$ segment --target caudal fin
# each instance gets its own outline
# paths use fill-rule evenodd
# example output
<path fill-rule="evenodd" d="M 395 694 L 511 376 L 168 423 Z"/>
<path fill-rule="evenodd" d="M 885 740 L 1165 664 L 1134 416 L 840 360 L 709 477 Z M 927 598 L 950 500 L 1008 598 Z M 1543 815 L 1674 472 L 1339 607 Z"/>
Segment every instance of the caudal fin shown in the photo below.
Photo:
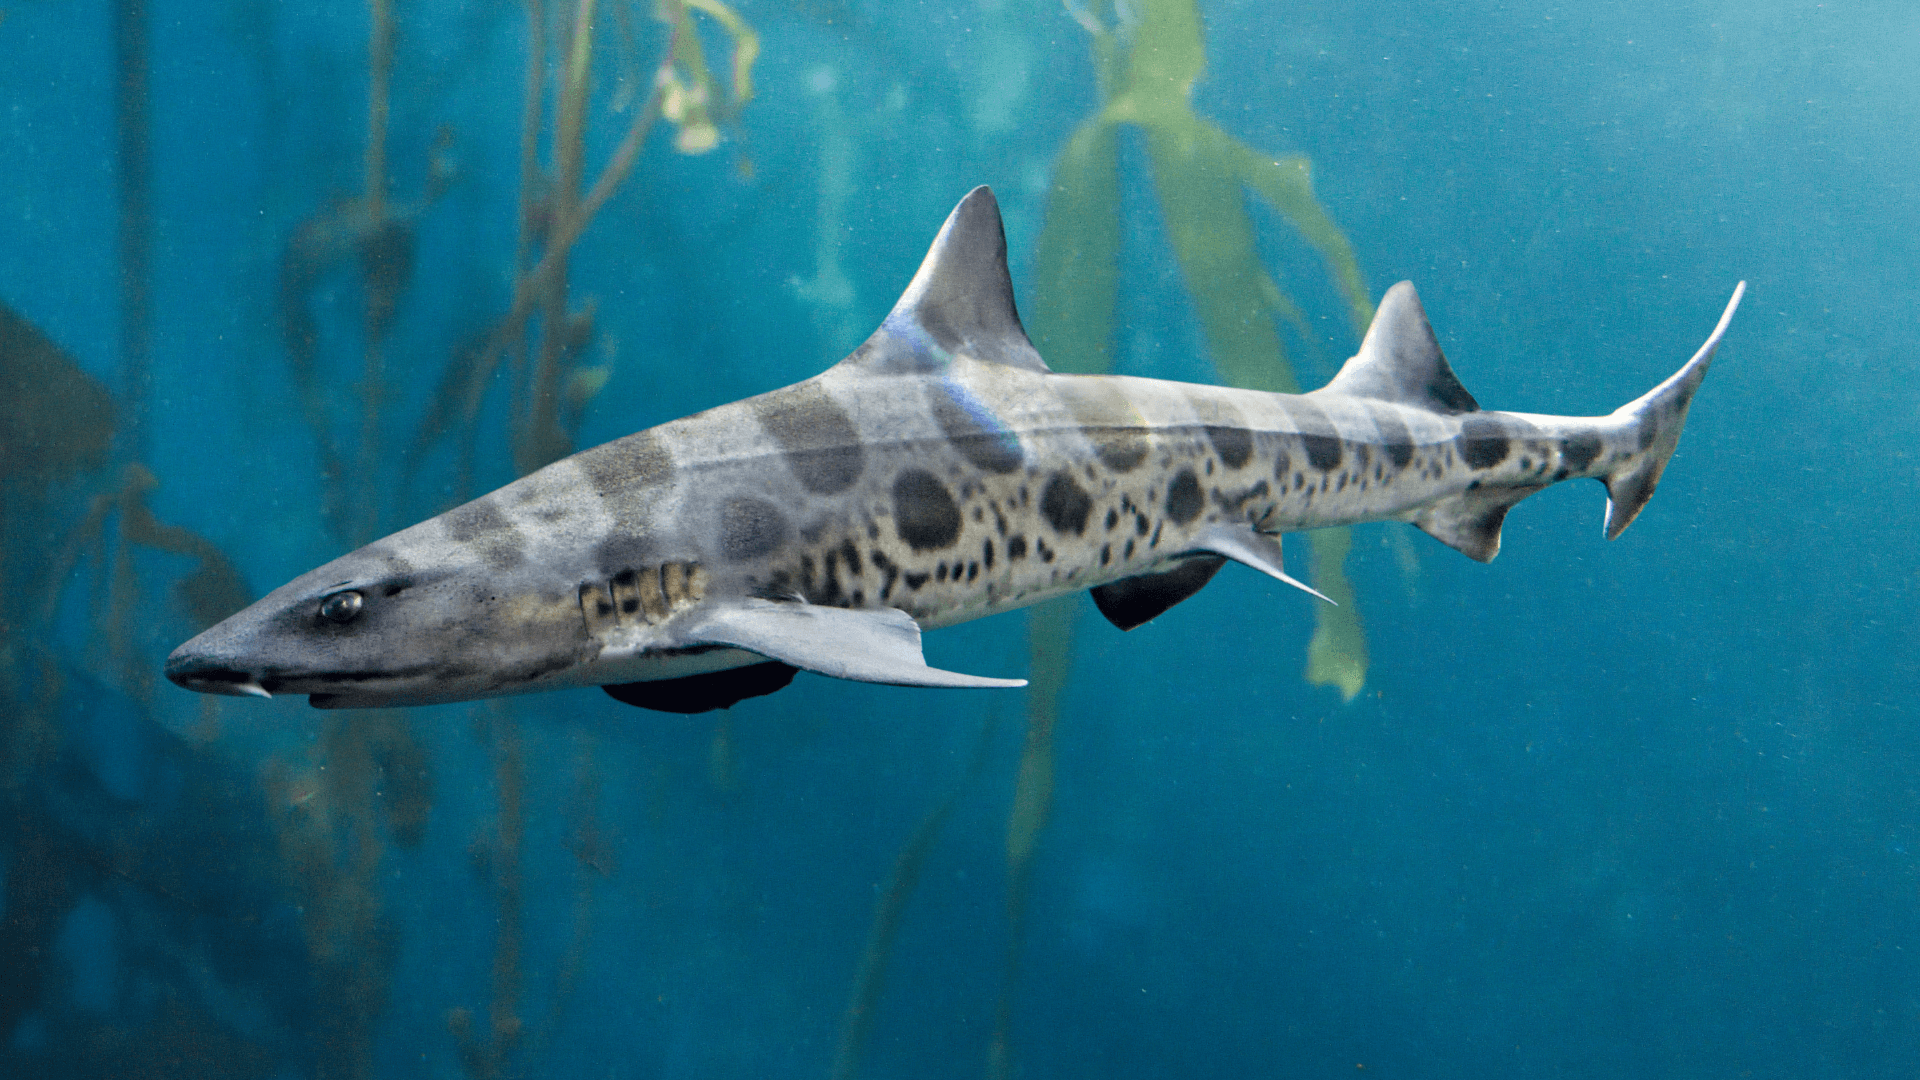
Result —
<path fill-rule="evenodd" d="M 1667 463 L 1677 446 L 1690 404 L 1744 294 L 1746 282 L 1739 282 L 1715 329 L 1703 345 L 1680 370 L 1640 398 L 1616 410 L 1611 418 L 1638 433 L 1639 450 L 1621 460 L 1603 479 L 1609 494 L 1604 533 L 1609 540 L 1617 538 L 1641 511 L 1654 492 Z"/>

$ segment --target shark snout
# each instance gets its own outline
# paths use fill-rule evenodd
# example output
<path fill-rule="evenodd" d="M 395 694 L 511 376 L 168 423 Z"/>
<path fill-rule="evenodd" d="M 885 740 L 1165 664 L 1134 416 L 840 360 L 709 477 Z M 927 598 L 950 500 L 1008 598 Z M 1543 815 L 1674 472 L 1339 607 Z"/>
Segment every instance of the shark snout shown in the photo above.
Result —
<path fill-rule="evenodd" d="M 233 665 L 217 657 L 198 654 L 190 649 L 191 642 L 169 655 L 164 673 L 169 680 L 186 689 L 198 692 L 242 696 L 272 697 L 271 693 L 264 688 L 258 675 Z"/>
<path fill-rule="evenodd" d="M 198 692 L 236 696 L 270 697 L 281 691 L 286 669 L 270 662 L 259 641 L 261 620 L 254 609 L 250 608 L 206 630 L 178 647 L 168 656 L 165 666 L 165 677 L 182 688 Z"/>

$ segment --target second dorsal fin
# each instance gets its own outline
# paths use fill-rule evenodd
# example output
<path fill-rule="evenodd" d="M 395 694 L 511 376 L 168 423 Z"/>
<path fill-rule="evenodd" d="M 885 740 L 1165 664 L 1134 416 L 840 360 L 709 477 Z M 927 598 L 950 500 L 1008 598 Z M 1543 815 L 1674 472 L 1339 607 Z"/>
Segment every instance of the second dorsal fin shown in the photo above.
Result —
<path fill-rule="evenodd" d="M 1412 283 L 1404 280 L 1388 290 L 1381 301 L 1359 351 L 1320 392 L 1370 398 L 1451 415 L 1478 411 L 1479 405 L 1454 375 L 1440 348 Z"/>
<path fill-rule="evenodd" d="M 942 370 L 957 355 L 1044 373 L 1049 370 L 1026 334 L 1017 313 L 1006 257 L 1007 248 L 997 201 L 988 187 L 976 187 L 957 205 L 938 234 L 920 268 L 879 329 L 841 363 L 888 372 Z"/>

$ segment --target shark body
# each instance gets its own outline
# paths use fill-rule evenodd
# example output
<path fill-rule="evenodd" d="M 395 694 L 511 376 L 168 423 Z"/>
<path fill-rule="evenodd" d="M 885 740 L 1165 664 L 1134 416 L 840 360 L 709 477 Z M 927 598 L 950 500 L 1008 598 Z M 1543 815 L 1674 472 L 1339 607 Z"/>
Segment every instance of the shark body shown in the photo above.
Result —
<path fill-rule="evenodd" d="M 1359 352 L 1325 388 L 1299 396 L 1138 378 L 1052 374 L 1025 335 L 1015 309 L 997 203 L 984 187 L 959 203 L 894 311 L 857 351 L 815 379 L 664 424 L 588 450 L 306 573 L 174 651 L 166 674 L 187 689 L 230 694 L 304 694 L 324 709 L 426 704 L 599 684 L 621 702 L 670 711 L 698 712 L 782 688 L 798 669 L 858 681 L 953 688 L 1023 685 L 927 667 L 919 633 L 1084 589 L 1120 629 L 1136 627 L 1201 589 L 1228 559 L 1285 580 L 1279 533 L 1380 520 L 1405 520 L 1474 559 L 1493 559 L 1508 508 L 1554 482 L 1595 477 L 1608 486 L 1607 537 L 1616 537 L 1644 507 L 1677 443 L 1688 408 L 1745 288 L 1742 282 L 1709 340 L 1673 377 L 1606 417 L 1559 417 L 1482 410 L 1448 367 L 1410 282 L 1389 289 Z"/>

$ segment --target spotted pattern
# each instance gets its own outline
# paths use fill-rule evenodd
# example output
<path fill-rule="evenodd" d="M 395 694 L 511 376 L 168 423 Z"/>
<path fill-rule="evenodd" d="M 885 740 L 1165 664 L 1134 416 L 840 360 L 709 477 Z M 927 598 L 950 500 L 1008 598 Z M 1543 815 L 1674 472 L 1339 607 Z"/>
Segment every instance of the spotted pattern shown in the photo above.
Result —
<path fill-rule="evenodd" d="M 722 556 L 728 562 L 737 563 L 764 557 L 780 549 L 788 539 L 789 525 L 780 510 L 763 499 L 743 495 L 729 500 L 722 507 L 719 526 L 719 537 Z"/>
<path fill-rule="evenodd" d="M 1051 475 L 1042 494 L 1040 505 L 1042 515 L 1057 533 L 1079 536 L 1084 534 L 1092 506 L 1092 499 L 1068 472 L 1061 470 Z"/>
<path fill-rule="evenodd" d="M 1151 432 L 1132 403 L 1116 386 L 1097 378 L 1067 376 L 1060 379 L 1057 393 L 1094 449 L 1097 460 L 1114 473 L 1124 475 L 1139 467 L 1147 458 L 1151 444 Z"/>
<path fill-rule="evenodd" d="M 525 537 L 500 509 L 493 495 L 466 504 L 446 513 L 441 519 L 449 539 L 468 546 L 478 553 L 490 569 L 497 571 L 511 570 L 525 559 Z"/>
<path fill-rule="evenodd" d="M 1224 466 L 1232 470 L 1242 469 L 1251 460 L 1253 449 L 1252 433 L 1244 428 L 1210 425 L 1205 428 L 1209 439 Z"/>
<path fill-rule="evenodd" d="M 1502 426 L 1492 419 L 1474 415 L 1463 420 L 1461 434 L 1458 440 L 1462 457 L 1469 467 L 1476 470 L 1485 470 L 1498 465 L 1508 457 L 1511 451 L 1511 442 Z"/>
<path fill-rule="evenodd" d="M 1381 408 L 1374 413 L 1375 424 L 1382 440 L 1382 448 L 1396 470 L 1404 470 L 1412 461 L 1414 454 L 1413 437 L 1397 412 L 1390 408 Z"/>
<path fill-rule="evenodd" d="M 781 447 L 790 470 L 808 492 L 829 496 L 849 489 L 859 478 L 863 469 L 863 450 L 860 437 L 846 411 L 818 383 L 806 382 L 753 399 L 752 405 L 759 424 Z"/>
<path fill-rule="evenodd" d="M 656 487 L 672 480 L 675 470 L 673 457 L 660 442 L 655 430 L 649 429 L 581 452 L 569 460 L 576 465 L 596 495 L 604 499 L 615 498 L 631 490 Z"/>
<path fill-rule="evenodd" d="M 1205 502 L 1196 474 L 1192 468 L 1188 467 L 1181 470 L 1169 485 L 1166 500 L 1166 512 L 1169 519 L 1183 527 L 1195 520 L 1204 508 Z"/>
<path fill-rule="evenodd" d="M 962 525 L 960 510 L 948 488 L 937 477 L 923 469 L 906 469 L 897 477 L 892 489 L 892 503 L 895 528 L 899 538 L 915 552 L 944 549 L 957 541 Z"/>
<path fill-rule="evenodd" d="M 975 467 L 989 473 L 1002 475 L 1018 472 L 1025 459 L 1018 436 L 998 424 L 990 410 L 964 389 L 945 380 L 929 384 L 927 398 L 931 411 L 949 442 Z"/>
<path fill-rule="evenodd" d="M 1584 432 L 1563 439 L 1561 453 L 1564 467 L 1576 473 L 1584 472 L 1599 455 L 1605 445 L 1597 434 L 1590 432 Z"/>

